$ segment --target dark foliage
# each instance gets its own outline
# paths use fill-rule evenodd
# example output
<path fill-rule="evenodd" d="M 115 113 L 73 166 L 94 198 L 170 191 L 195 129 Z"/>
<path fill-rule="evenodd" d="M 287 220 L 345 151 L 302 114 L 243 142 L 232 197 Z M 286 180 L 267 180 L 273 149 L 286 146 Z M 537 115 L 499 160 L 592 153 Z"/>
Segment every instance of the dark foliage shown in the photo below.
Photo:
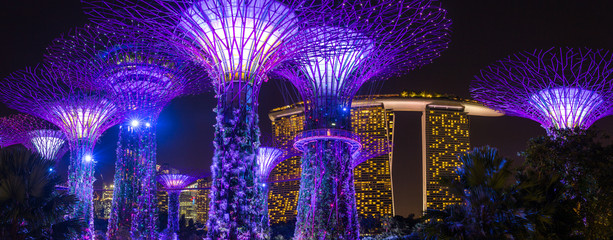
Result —
<path fill-rule="evenodd" d="M 271 233 L 270 235 L 271 239 L 291 239 L 294 235 L 295 226 L 296 222 L 294 219 L 290 221 L 280 223 L 272 224 L 271 223 L 270 228 Z"/>
<path fill-rule="evenodd" d="M 613 238 L 613 145 L 607 143 L 609 138 L 593 130 L 586 130 L 574 129 L 572 130 L 550 130 L 553 135 L 536 138 L 531 140 L 528 148 L 524 154 L 527 166 L 535 177 L 526 177 L 522 179 L 544 179 L 545 185 L 552 189 L 545 194 L 549 199 L 540 203 L 539 209 L 553 208 L 551 210 L 553 220 L 538 231 L 546 239 L 567 238 L 590 239 L 606 239 Z M 552 191 L 557 192 L 559 196 L 551 196 Z M 555 208 L 542 204 L 557 205 Z"/>
<path fill-rule="evenodd" d="M 456 171 L 459 177 L 449 180 L 449 187 L 451 192 L 462 199 L 462 204 L 449 206 L 441 211 L 429 209 L 424 217 L 426 223 L 421 226 L 419 230 L 425 239 L 526 239 L 533 227 L 526 217 L 529 213 L 523 208 L 517 207 L 520 203 L 516 195 L 512 181 L 513 174 L 510 168 L 511 162 L 499 156 L 497 150 L 489 147 L 476 148 L 459 158 L 463 166 Z"/>
<path fill-rule="evenodd" d="M 33 154 L 23 148 L 16 148 L 8 149 L 0 149 L 0 239 L 65 239 L 68 235 L 77 233 L 83 230 L 85 226 L 81 220 L 75 219 L 66 219 L 65 216 L 72 212 L 76 200 L 75 196 L 56 191 L 56 187 L 60 182 L 60 178 L 53 170 L 54 162 L 45 160 L 38 155 Z"/>

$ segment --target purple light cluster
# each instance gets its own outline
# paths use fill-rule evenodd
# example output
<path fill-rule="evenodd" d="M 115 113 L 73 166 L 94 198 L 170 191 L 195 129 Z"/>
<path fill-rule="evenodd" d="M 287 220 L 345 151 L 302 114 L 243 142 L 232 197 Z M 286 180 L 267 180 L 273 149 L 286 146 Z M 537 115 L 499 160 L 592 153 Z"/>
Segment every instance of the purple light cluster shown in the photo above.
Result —
<path fill-rule="evenodd" d="M 613 105 L 613 56 L 609 51 L 583 48 L 568 48 L 561 48 L 539 49 L 521 52 L 500 60 L 484 69 L 476 76 L 471 87 L 472 96 L 477 100 L 493 108 L 504 112 L 509 115 L 527 118 L 540 123 L 545 130 L 558 129 L 587 129 L 597 120 L 612 113 Z"/>
<path fill-rule="evenodd" d="M 176 234 L 179 230 L 179 212 L 180 204 L 179 199 L 181 191 L 196 179 L 188 175 L 178 174 L 164 174 L 158 176 L 159 183 L 163 185 L 165 189 L 168 193 L 168 218 L 167 227 L 166 231 L 172 234 Z"/>
<path fill-rule="evenodd" d="M 258 175 L 259 175 L 262 182 L 266 182 L 270 173 L 275 167 L 275 166 L 285 159 L 282 158 L 284 152 L 280 149 L 269 147 L 259 147 L 258 150 L 257 159 L 259 167 L 258 171 Z"/>
<path fill-rule="evenodd" d="M 339 238 L 346 239 L 355 239 L 359 238 L 352 170 L 354 158 L 358 157 L 361 146 L 360 141 L 351 131 L 350 107 L 353 97 L 361 86 L 367 81 L 382 80 L 402 70 L 411 70 L 432 62 L 446 48 L 449 41 L 449 28 L 451 21 L 445 17 L 446 11 L 433 1 L 410 1 L 354 2 L 345 1 L 324 3 L 328 8 L 320 14 L 315 14 L 319 23 L 304 29 L 301 35 L 296 36 L 295 41 L 317 46 L 299 50 L 293 64 L 288 64 L 276 70 L 277 74 L 288 79 L 298 89 L 305 103 L 305 131 L 296 137 L 294 146 L 305 153 L 302 159 L 302 172 L 295 237 L 299 239 Z"/>
<path fill-rule="evenodd" d="M 57 160 L 63 156 L 67 149 L 65 146 L 66 139 L 63 133 L 54 125 L 42 119 L 25 114 L 16 114 L 6 117 L 0 118 L 0 146 L 3 147 L 18 144 L 22 144 L 30 150 L 39 154 L 45 159 L 54 161 Z"/>
<path fill-rule="evenodd" d="M 15 72 L 6 78 L 0 85 L 0 99 L 9 107 L 44 119 L 59 127 L 65 135 L 70 147 L 71 152 L 68 178 L 69 192 L 76 195 L 79 202 L 75 208 L 74 216 L 84 219 L 88 226 L 87 230 L 81 238 L 86 239 L 93 239 L 93 189 L 95 160 L 93 154 L 93 149 L 96 141 L 105 130 L 119 122 L 123 118 L 123 113 L 115 101 L 115 96 L 106 92 L 93 89 L 84 88 L 70 83 L 69 79 L 73 81 L 86 81 L 86 77 L 76 69 L 59 69 L 47 66 L 48 67 L 29 68 Z"/>
<path fill-rule="evenodd" d="M 167 39 L 166 43 L 180 49 L 183 57 L 195 62 L 208 72 L 212 84 L 217 94 L 218 104 L 214 111 L 217 115 L 217 120 L 214 144 L 215 152 L 211 168 L 212 176 L 211 201 L 208 224 L 208 237 L 213 238 L 264 238 L 255 229 L 261 228 L 257 209 L 259 179 L 256 175 L 257 168 L 256 151 L 259 144 L 259 133 L 257 110 L 260 85 L 267 79 L 266 75 L 283 61 L 290 58 L 299 49 L 307 45 L 299 41 L 291 41 L 301 27 L 313 18 L 299 15 L 300 10 L 308 6 L 301 1 L 286 1 L 282 3 L 272 0 L 225 0 L 203 1 L 198 0 L 154 1 L 106 1 L 90 0 L 88 14 L 92 16 L 94 21 L 103 22 L 109 19 L 120 19 L 137 22 L 149 25 Z"/>
<path fill-rule="evenodd" d="M 112 209 L 107 234 L 111 240 L 119 237 L 121 231 L 129 231 L 133 238 L 155 238 L 155 231 L 157 211 L 155 169 L 156 163 L 156 131 L 158 115 L 171 100 L 181 95 L 200 92 L 201 88 L 199 79 L 201 74 L 192 64 L 177 57 L 176 49 L 163 43 L 154 30 L 136 24 L 128 25 L 115 21 L 109 20 L 100 26 L 93 27 L 88 25 L 75 31 L 75 34 L 56 40 L 49 48 L 48 60 L 56 67 L 64 69 L 77 68 L 88 77 L 89 81 L 76 83 L 110 92 L 117 96 L 117 101 L 127 117 L 120 126 Z"/>
<path fill-rule="evenodd" d="M 162 174 L 164 175 L 160 175 L 157 177 L 158 182 L 163 185 L 166 191 L 181 191 L 195 180 L 194 178 L 188 175 L 180 174 Z"/>

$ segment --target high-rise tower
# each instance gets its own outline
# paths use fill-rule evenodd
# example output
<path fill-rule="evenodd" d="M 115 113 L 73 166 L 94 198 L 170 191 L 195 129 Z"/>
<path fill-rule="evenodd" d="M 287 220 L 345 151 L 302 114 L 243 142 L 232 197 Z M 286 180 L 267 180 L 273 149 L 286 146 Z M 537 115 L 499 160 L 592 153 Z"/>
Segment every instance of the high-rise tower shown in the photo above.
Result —
<path fill-rule="evenodd" d="M 354 168 L 354 181 L 358 214 L 362 217 L 370 216 L 375 217 L 395 215 L 392 174 L 394 155 L 394 148 L 400 148 L 407 143 L 393 141 L 396 121 L 396 112 L 422 112 L 422 167 L 409 174 L 418 174 L 422 175 L 423 201 L 423 209 L 429 208 L 438 209 L 455 201 L 445 188 L 440 185 L 440 176 L 451 175 L 457 164 L 457 154 L 469 149 L 469 116 L 502 116 L 502 114 L 473 101 L 433 94 L 420 94 L 404 92 L 400 95 L 395 94 L 372 96 L 367 98 L 358 96 L 352 103 L 351 114 L 351 122 L 354 131 L 360 138 L 365 151 L 371 151 L 369 158 Z M 302 131 L 302 122 L 304 118 L 301 102 L 297 104 L 273 109 L 269 115 L 272 125 L 275 144 L 289 152 L 286 160 L 277 165 L 270 175 L 270 195 L 269 200 L 270 220 L 272 224 L 294 220 L 296 213 L 296 204 L 301 172 L 298 152 L 292 148 L 293 141 L 291 137 Z"/>

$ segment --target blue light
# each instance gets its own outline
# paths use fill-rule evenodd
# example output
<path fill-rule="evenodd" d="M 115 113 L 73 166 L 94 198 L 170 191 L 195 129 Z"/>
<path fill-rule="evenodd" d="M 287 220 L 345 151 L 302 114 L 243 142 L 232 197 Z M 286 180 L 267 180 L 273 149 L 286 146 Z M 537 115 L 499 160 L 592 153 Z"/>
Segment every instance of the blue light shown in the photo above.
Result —
<path fill-rule="evenodd" d="M 343 111 L 347 111 L 347 107 L 343 107 Z"/>
<path fill-rule="evenodd" d="M 151 124 L 147 122 L 145 125 L 147 127 L 151 127 Z"/>
<path fill-rule="evenodd" d="M 266 187 L 266 183 L 262 183 L 262 187 Z"/>
<path fill-rule="evenodd" d="M 133 127 L 138 127 L 139 125 L 140 124 L 138 120 L 134 119 L 135 120 L 131 120 L 130 125 Z"/>
<path fill-rule="evenodd" d="M 91 155 L 88 155 L 84 156 L 84 158 L 86 162 L 90 162 L 94 159 L 93 158 Z"/>
<path fill-rule="evenodd" d="M 53 170 L 53 168 L 49 168 L 49 171 L 52 172 Z"/>

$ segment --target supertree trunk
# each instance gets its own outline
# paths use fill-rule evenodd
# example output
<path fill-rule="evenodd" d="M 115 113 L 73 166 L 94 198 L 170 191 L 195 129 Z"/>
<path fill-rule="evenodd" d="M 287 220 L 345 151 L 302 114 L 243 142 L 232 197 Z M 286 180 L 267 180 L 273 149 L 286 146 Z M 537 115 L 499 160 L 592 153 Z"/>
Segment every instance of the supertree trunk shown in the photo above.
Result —
<path fill-rule="evenodd" d="M 139 137 L 133 130 L 129 123 L 125 123 L 120 126 L 117 150 L 117 160 L 115 166 L 115 172 L 113 198 L 107 233 L 109 239 L 120 239 L 127 236 L 132 221 L 132 217 L 135 211 L 136 193 L 136 184 L 138 180 L 136 173 L 138 167 L 135 159 L 139 157 L 138 152 L 141 147 Z"/>
<path fill-rule="evenodd" d="M 259 212 L 260 212 L 259 216 L 258 233 L 262 234 L 263 238 L 267 238 L 270 234 L 270 225 L 268 211 L 268 187 L 265 183 L 267 179 L 260 179 L 261 181 L 259 191 L 261 191 L 257 194 L 260 196 L 260 205 Z"/>
<path fill-rule="evenodd" d="M 167 231 L 169 231 L 172 233 L 177 233 L 179 230 L 179 214 L 180 204 L 179 199 L 181 192 L 182 191 L 169 191 L 168 194 L 168 214 Z"/>
<path fill-rule="evenodd" d="M 251 100 L 251 91 L 233 91 L 240 93 L 236 95 L 229 92 L 219 97 L 218 107 L 214 110 L 217 114 L 217 119 L 214 143 L 215 147 L 215 152 L 211 168 L 212 176 L 212 186 L 210 194 L 211 199 L 208 223 L 208 237 L 212 239 L 264 239 L 263 233 L 258 232 L 261 228 L 261 203 L 259 195 L 259 179 L 256 174 L 257 170 L 256 150 L 259 145 L 259 133 L 258 118 L 255 105 Z"/>
<path fill-rule="evenodd" d="M 74 217 L 83 219 L 87 226 L 86 230 L 82 235 L 74 237 L 74 239 L 93 239 L 94 230 L 93 213 L 93 182 L 95 181 L 94 174 L 94 160 L 92 154 L 94 146 L 93 142 L 86 140 L 78 140 L 71 146 L 73 146 L 70 157 L 69 171 L 68 181 L 69 193 L 76 195 L 78 202 L 75 206 L 73 216 Z"/>
<path fill-rule="evenodd" d="M 157 147 L 156 134 L 157 121 L 153 118 L 146 123 L 151 124 L 144 128 L 141 136 L 140 158 L 138 158 L 136 174 L 138 181 L 136 192 L 136 203 L 137 209 L 133 218 L 131 231 L 132 235 L 132 239 L 157 239 L 157 234 L 156 230 L 158 213 L 157 198 L 156 165 L 156 151 Z"/>
<path fill-rule="evenodd" d="M 299 196 L 297 209 L 298 213 L 295 234 L 295 239 L 359 239 L 359 230 L 355 200 L 355 194 L 351 164 L 351 150 L 348 144 L 339 140 L 317 140 L 309 144 L 303 156 L 302 163 L 301 192 Z"/>

